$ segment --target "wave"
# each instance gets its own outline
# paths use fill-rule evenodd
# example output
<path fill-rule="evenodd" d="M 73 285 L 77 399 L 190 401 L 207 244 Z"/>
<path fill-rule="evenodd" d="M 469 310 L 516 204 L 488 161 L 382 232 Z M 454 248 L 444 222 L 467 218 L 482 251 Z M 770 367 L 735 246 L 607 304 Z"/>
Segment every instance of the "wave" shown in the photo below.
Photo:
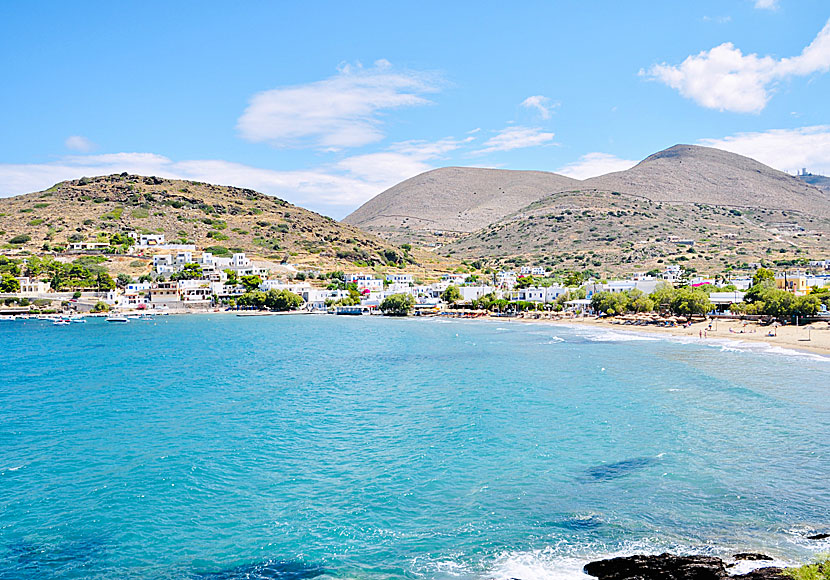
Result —
<path fill-rule="evenodd" d="M 586 550 L 587 546 L 578 547 L 566 544 L 531 550 L 509 550 L 487 557 L 478 563 L 462 561 L 453 557 L 425 562 L 413 562 L 416 576 L 433 580 L 583 580 L 593 578 L 583 571 L 584 566 L 591 561 L 609 558 L 629 556 L 636 554 L 656 554 L 667 552 L 684 555 L 698 554 L 719 556 L 728 563 L 731 559 L 729 554 L 717 554 L 711 545 L 691 547 L 653 539 L 628 542 L 614 549 L 602 549 L 594 545 L 592 550 Z M 769 561 L 736 561 L 728 569 L 730 575 L 744 574 L 756 569 L 770 566 L 781 567 L 791 566 L 795 563 L 777 558 Z"/>

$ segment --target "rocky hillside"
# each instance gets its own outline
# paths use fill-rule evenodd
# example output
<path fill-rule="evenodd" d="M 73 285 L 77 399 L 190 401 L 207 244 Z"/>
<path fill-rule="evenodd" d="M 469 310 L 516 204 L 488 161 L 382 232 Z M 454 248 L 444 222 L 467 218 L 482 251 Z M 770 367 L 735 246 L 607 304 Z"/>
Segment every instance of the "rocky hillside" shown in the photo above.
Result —
<path fill-rule="evenodd" d="M 0 238 L 3 250 L 36 253 L 61 250 L 71 242 L 109 241 L 113 235 L 133 231 L 141 233 L 163 233 L 168 243 L 195 244 L 198 249 L 208 248 L 218 256 L 239 250 L 270 261 L 297 263 L 332 268 L 381 265 L 438 260 L 431 253 L 411 254 L 355 227 L 331 219 L 253 190 L 195 182 L 124 174 L 60 182 L 47 191 L 0 199 Z"/>
<path fill-rule="evenodd" d="M 775 210 L 793 210 L 830 216 L 829 197 L 796 177 L 769 167 L 749 158 L 717 149 L 690 145 L 677 145 L 650 156 L 631 169 L 586 180 L 579 184 L 579 191 L 594 191 L 617 192 L 643 197 L 651 201 L 715 205 L 727 207 L 760 208 Z"/>
<path fill-rule="evenodd" d="M 830 194 L 830 177 L 822 175 L 817 175 L 809 173 L 805 175 L 799 175 L 798 178 L 799 179 Z"/>
<path fill-rule="evenodd" d="M 428 243 L 472 232 L 486 226 L 548 194 L 578 184 L 576 180 L 556 174 L 536 171 L 515 171 L 492 169 L 449 167 L 427 172 L 407 180 L 385 191 L 367 202 L 343 220 L 346 224 L 352 224 L 396 242 L 413 242 Z"/>
<path fill-rule="evenodd" d="M 489 260 L 495 264 L 534 262 L 561 268 L 585 268 L 616 273 L 660 268 L 669 263 L 679 263 L 710 273 L 755 262 L 784 262 L 801 258 L 830 258 L 830 219 L 827 194 L 786 174 L 741 156 L 716 150 L 683 145 L 655 154 L 630 170 L 587 180 L 568 190 L 552 194 L 472 234 L 442 247 L 438 253 L 459 258 Z"/>

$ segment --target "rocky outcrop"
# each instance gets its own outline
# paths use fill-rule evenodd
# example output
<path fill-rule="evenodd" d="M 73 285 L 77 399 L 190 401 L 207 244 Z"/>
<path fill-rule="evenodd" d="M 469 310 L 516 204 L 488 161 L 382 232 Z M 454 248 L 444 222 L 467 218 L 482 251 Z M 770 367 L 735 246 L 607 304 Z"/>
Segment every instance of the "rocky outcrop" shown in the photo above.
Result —
<path fill-rule="evenodd" d="M 620 557 L 591 562 L 584 567 L 585 572 L 602 580 L 723 580 L 727 578 L 745 580 L 781 580 L 785 578 L 780 568 L 769 567 L 755 570 L 747 574 L 730 576 L 727 571 L 727 567 L 722 559 L 710 556 L 679 556 L 665 553 L 660 555 L 638 555 L 627 557 Z M 762 554 L 750 553 L 736 554 L 736 559 L 753 560 L 771 560 L 771 558 Z"/>

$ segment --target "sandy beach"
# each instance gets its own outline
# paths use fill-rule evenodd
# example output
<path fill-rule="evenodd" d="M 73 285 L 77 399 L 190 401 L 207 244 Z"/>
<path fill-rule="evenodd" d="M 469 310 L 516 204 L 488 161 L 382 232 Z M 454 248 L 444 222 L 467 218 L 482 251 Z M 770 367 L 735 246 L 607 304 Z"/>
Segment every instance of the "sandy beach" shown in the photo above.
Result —
<path fill-rule="evenodd" d="M 701 341 L 714 340 L 729 340 L 764 343 L 773 346 L 830 356 L 830 323 L 820 322 L 798 327 L 791 325 L 774 328 L 737 320 L 728 320 L 696 321 L 689 327 L 674 327 L 638 326 L 612 323 L 610 321 L 588 317 L 582 318 L 555 320 L 532 320 L 536 322 L 545 322 L 553 324 L 570 324 L 583 325 L 619 331 L 665 335 L 696 339 Z"/>

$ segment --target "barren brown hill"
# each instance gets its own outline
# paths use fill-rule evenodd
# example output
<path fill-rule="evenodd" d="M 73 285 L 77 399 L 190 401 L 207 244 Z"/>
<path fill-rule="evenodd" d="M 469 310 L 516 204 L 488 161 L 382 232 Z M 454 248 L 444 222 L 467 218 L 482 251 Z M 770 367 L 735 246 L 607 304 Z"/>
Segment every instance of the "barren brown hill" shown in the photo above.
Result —
<path fill-rule="evenodd" d="M 620 192 L 643 197 L 652 201 L 687 203 L 698 203 L 728 207 L 762 208 L 773 210 L 794 210 L 830 216 L 827 195 L 796 177 L 774 169 L 747 157 L 717 149 L 690 145 L 677 145 L 650 156 L 631 169 L 589 179 L 580 183 L 578 189 L 582 191 Z"/>
<path fill-rule="evenodd" d="M 420 174 L 389 189 L 368 201 L 342 221 L 397 242 L 428 242 L 434 240 L 436 232 L 444 232 L 439 237 L 468 233 L 483 227 L 549 194 L 577 184 L 576 180 L 556 174 L 538 171 L 517 171 L 494 169 L 447 167 Z"/>
<path fill-rule="evenodd" d="M 440 248 L 439 253 L 457 258 L 490 260 L 496 264 L 534 262 L 564 269 L 585 268 L 617 273 L 664 267 L 667 263 L 682 263 L 701 271 L 716 272 L 762 262 L 784 264 L 830 257 L 830 214 L 826 193 L 796 178 L 739 155 L 702 147 L 678 145 L 649 157 L 631 170 L 589 179 L 568 190 L 554 193 L 476 232 Z"/>
<path fill-rule="evenodd" d="M 405 264 L 440 261 L 432 253 L 404 250 L 357 228 L 293 205 L 283 200 L 248 189 L 125 173 L 61 182 L 46 191 L 0 199 L 0 243 L 4 252 L 31 253 L 60 252 L 71 242 L 109 241 L 113 235 L 134 231 L 140 233 L 163 233 L 168 243 L 194 244 L 199 250 L 208 249 L 218 255 L 239 251 L 273 262 L 287 262 L 318 267 L 348 268 Z"/>

